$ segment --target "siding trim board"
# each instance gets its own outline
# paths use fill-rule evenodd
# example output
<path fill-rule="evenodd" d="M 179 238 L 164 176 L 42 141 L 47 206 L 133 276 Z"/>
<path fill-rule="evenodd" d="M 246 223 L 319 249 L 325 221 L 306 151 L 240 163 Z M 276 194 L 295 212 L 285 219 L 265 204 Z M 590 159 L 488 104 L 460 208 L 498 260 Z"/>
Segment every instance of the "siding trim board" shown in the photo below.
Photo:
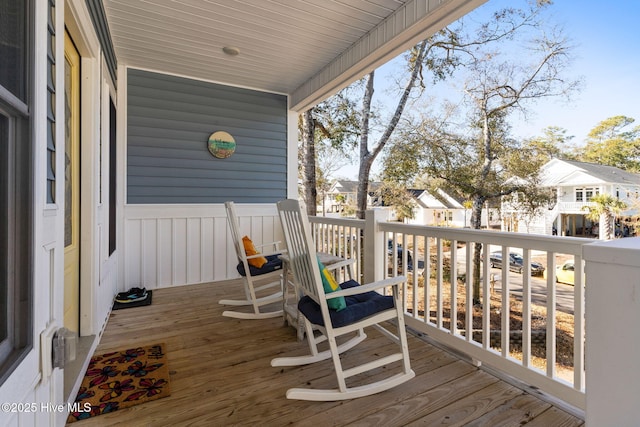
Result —
<path fill-rule="evenodd" d="M 96 35 L 100 43 L 108 70 L 114 85 L 114 87 L 117 87 L 117 60 L 107 20 L 102 0 L 86 0 L 86 5 L 92 21 Z"/>
<path fill-rule="evenodd" d="M 127 78 L 127 204 L 222 203 L 228 199 L 240 203 L 273 203 L 287 197 L 287 96 L 251 90 L 129 68 Z M 218 130 L 228 131 L 237 143 L 235 154 L 226 159 L 215 159 L 206 148 L 209 135 Z"/>

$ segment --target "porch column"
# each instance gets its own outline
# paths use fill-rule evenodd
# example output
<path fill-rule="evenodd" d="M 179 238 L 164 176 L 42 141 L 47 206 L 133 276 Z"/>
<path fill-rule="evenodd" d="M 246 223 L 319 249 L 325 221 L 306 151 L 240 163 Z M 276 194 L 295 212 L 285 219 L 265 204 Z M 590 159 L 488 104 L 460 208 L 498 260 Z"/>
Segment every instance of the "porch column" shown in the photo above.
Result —
<path fill-rule="evenodd" d="M 640 315 L 640 238 L 625 238 L 605 242 L 599 241 L 584 247 L 583 254 L 585 260 L 586 290 L 586 422 L 587 426 L 638 426 L 638 397 L 640 393 Z"/>
<path fill-rule="evenodd" d="M 384 270 L 385 266 L 383 260 L 386 260 L 386 240 L 383 232 L 379 231 L 378 223 L 388 221 L 388 211 L 380 209 L 374 209 L 365 211 L 364 243 L 363 241 L 363 277 L 364 283 L 371 283 L 385 278 L 385 274 Z"/>

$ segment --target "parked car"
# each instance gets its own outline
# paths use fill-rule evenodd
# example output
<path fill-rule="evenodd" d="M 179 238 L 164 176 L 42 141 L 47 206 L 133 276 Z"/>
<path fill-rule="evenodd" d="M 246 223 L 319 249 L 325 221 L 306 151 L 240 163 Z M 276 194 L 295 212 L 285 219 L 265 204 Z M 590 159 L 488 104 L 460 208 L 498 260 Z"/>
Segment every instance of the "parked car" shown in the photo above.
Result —
<path fill-rule="evenodd" d="M 568 261 L 563 264 L 556 267 L 556 282 L 569 284 L 574 286 L 575 280 L 575 274 L 574 276 L 575 269 L 573 261 Z"/>
<path fill-rule="evenodd" d="M 511 252 L 509 255 L 509 269 L 518 273 L 522 273 L 524 269 L 524 261 L 521 255 L 517 253 Z M 490 254 L 490 264 L 492 268 L 502 268 L 503 263 L 502 258 L 502 252 L 494 252 Z M 543 265 L 537 262 L 531 261 L 531 275 L 542 275 L 545 269 Z"/>
<path fill-rule="evenodd" d="M 397 257 L 397 261 L 398 267 L 402 267 L 403 254 L 404 250 L 401 244 L 396 244 Z M 407 271 L 413 271 L 413 262 L 410 250 L 407 253 Z M 388 256 L 390 259 L 393 255 L 393 240 L 388 240 Z"/>

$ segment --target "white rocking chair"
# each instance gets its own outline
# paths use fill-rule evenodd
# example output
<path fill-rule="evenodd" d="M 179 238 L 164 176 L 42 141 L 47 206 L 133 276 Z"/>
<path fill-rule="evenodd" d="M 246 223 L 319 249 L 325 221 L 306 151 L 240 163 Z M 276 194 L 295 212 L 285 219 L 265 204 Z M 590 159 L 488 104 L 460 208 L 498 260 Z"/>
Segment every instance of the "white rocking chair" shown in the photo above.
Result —
<path fill-rule="evenodd" d="M 242 277 L 244 283 L 245 299 L 241 300 L 223 299 L 218 304 L 234 306 L 252 306 L 253 311 L 249 312 L 245 311 L 228 310 L 223 312 L 223 316 L 244 319 L 261 319 L 277 317 L 283 315 L 281 302 L 283 297 L 281 272 L 282 268 L 282 262 L 278 257 L 283 251 L 278 249 L 279 242 L 275 242 L 256 246 L 262 248 L 271 246 L 272 250 L 268 252 L 247 256 L 240 231 L 239 223 L 234 203 L 229 201 L 225 203 L 226 214 L 239 264 L 238 271 Z M 264 256 L 268 261 L 263 267 L 257 268 L 251 265 L 248 260 Z M 273 305 L 270 310 L 262 311 L 266 305 Z M 273 310 L 273 306 L 278 308 Z"/>
<path fill-rule="evenodd" d="M 271 366 L 294 366 L 307 364 L 332 358 L 338 385 L 336 389 L 291 388 L 285 393 L 288 399 L 323 401 L 334 401 L 362 397 L 384 391 L 403 383 L 416 376 L 410 364 L 402 306 L 398 286 L 407 280 L 401 276 L 361 286 L 353 280 L 342 283 L 336 292 L 325 293 L 317 260 L 308 219 L 296 200 L 286 200 L 278 203 L 278 209 L 284 232 L 290 265 L 297 285 L 302 288 L 305 296 L 301 298 L 298 307 L 303 316 L 305 328 L 311 352 L 309 356 L 274 358 Z M 362 328 L 374 326 L 399 346 L 398 352 L 370 361 L 348 369 L 343 369 L 340 354 L 354 347 L 366 338 Z M 393 363 L 400 362 L 401 366 L 397 373 L 369 384 L 352 387 L 346 385 L 347 378 Z M 329 308 L 328 299 L 345 297 L 346 308 L 338 311 Z M 339 346 L 335 338 L 358 331 L 354 337 Z M 379 324 L 395 319 L 397 334 Z M 328 340 L 329 350 L 318 352 L 317 342 Z M 388 287 L 392 288 L 393 296 L 384 296 L 374 291 Z M 314 328 L 322 333 L 321 337 L 314 337 Z"/>

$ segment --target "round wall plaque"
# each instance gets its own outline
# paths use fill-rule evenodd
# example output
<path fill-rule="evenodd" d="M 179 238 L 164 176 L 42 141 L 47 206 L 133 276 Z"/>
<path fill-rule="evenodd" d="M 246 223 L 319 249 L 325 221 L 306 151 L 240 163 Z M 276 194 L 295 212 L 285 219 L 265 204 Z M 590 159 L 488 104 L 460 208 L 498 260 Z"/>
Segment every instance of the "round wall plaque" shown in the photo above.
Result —
<path fill-rule="evenodd" d="M 212 155 L 218 158 L 224 159 L 230 157 L 234 152 L 236 147 L 236 143 L 233 137 L 229 133 L 222 131 L 218 131 L 211 134 L 208 140 L 208 149 Z"/>

